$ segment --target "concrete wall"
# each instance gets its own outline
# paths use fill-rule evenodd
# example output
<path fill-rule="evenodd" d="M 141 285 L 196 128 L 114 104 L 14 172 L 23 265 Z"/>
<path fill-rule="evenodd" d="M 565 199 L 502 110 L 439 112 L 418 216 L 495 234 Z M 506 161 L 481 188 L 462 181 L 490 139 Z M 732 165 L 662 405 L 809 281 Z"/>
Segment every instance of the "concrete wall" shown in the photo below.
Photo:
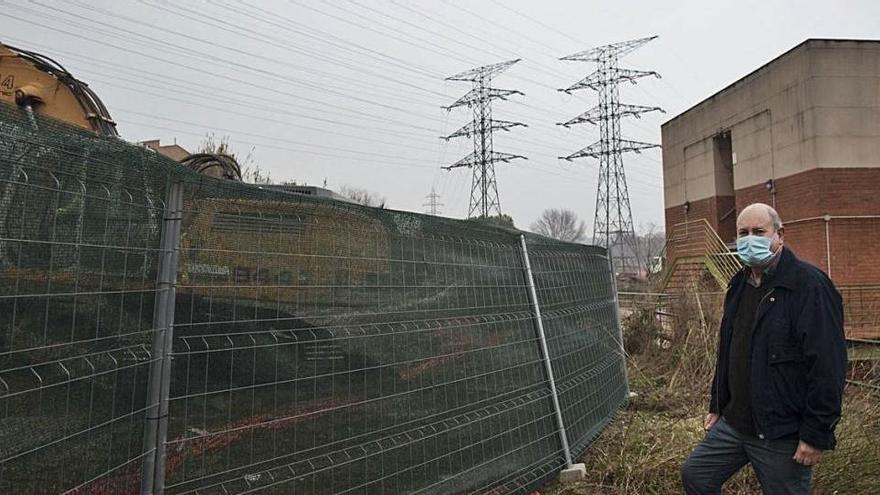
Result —
<path fill-rule="evenodd" d="M 736 211 L 755 201 L 775 204 L 784 221 L 792 222 L 787 228 L 787 243 L 808 260 L 827 270 L 828 251 L 824 235 L 824 221 L 806 220 L 812 217 L 880 215 L 880 41 L 848 41 L 808 40 L 663 125 L 662 130 L 664 182 L 667 232 L 679 221 L 707 218 L 726 242 L 734 238 Z M 880 283 L 880 254 L 855 254 L 851 249 L 880 241 L 876 219 L 832 220 L 831 263 L 837 282 L 857 284 Z"/>
<path fill-rule="evenodd" d="M 715 137 L 724 132 L 730 132 L 734 160 L 732 189 L 738 190 L 812 169 L 827 167 L 854 168 L 880 166 L 880 42 L 809 40 L 663 125 L 662 132 L 665 204 L 667 208 L 715 196 L 731 195 L 729 179 L 720 177 Z"/>

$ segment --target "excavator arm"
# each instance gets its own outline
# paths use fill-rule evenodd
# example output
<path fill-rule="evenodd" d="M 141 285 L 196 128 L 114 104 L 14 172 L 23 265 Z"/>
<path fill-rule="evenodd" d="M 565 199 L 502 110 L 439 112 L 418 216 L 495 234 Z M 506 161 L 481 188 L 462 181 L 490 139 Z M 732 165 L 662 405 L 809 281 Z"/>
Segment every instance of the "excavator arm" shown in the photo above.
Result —
<path fill-rule="evenodd" d="M 43 55 L 0 43 L 0 101 L 25 107 L 38 114 L 42 114 L 87 129 L 104 136 L 118 136 L 116 125 L 98 96 L 83 82 L 77 79 L 59 63 Z"/>

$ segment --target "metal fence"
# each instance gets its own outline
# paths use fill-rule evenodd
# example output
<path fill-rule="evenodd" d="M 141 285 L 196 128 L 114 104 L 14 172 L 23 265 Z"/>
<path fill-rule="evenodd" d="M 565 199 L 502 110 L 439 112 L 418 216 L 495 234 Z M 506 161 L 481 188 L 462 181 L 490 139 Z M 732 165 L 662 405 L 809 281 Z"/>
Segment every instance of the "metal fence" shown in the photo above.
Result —
<path fill-rule="evenodd" d="M 585 450 L 628 395 L 613 282 L 605 251 L 471 222 L 356 206 L 200 177 L 151 152 L 114 139 L 103 139 L 0 105 L 0 493 L 518 493 L 543 482 Z"/>
<path fill-rule="evenodd" d="M 843 297 L 845 330 L 847 338 L 851 340 L 859 340 L 880 341 L 880 286 L 842 286 L 837 288 Z"/>

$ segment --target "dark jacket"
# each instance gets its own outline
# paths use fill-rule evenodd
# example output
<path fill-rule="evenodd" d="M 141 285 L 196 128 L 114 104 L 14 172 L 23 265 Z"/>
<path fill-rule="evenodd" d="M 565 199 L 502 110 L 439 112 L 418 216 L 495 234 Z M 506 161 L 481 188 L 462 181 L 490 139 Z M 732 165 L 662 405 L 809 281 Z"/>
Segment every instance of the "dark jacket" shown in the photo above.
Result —
<path fill-rule="evenodd" d="M 775 439 L 797 433 L 803 442 L 820 449 L 833 449 L 835 445 L 834 429 L 840 417 L 842 396 L 847 367 L 847 356 L 843 330 L 843 315 L 842 298 L 829 278 L 819 269 L 799 259 L 788 248 L 784 248 L 772 277 L 768 280 L 769 290 L 758 306 L 751 346 L 751 383 L 752 413 L 756 432 L 760 438 Z M 712 388 L 710 412 L 720 414 L 730 399 L 728 388 L 729 350 L 737 305 L 749 271 L 745 268 L 731 279 L 725 298 L 717 362 Z"/>

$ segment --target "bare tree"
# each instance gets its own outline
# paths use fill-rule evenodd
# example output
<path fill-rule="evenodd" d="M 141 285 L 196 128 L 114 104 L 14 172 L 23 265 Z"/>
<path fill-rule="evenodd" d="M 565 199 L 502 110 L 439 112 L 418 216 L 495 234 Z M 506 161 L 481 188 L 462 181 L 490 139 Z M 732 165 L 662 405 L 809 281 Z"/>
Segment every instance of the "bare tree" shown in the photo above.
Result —
<path fill-rule="evenodd" d="M 386 204 L 386 198 L 362 188 L 355 188 L 348 186 L 343 186 L 340 191 L 342 195 L 361 205 L 372 207 L 384 208 Z"/>
<path fill-rule="evenodd" d="M 207 175 L 218 176 L 218 169 L 220 173 L 224 172 L 228 175 L 238 175 L 243 182 L 258 184 L 272 184 L 273 182 L 268 172 L 261 170 L 259 166 L 254 164 L 253 147 L 243 156 L 233 151 L 229 142 L 229 135 L 218 137 L 212 132 L 206 134 L 199 146 L 198 154 L 214 155 L 214 162 L 202 160 L 208 167 L 217 169 Z M 232 159 L 231 164 L 221 158 L 225 156 Z"/>
<path fill-rule="evenodd" d="M 243 181 L 249 183 L 263 185 L 268 185 L 275 184 L 268 171 L 264 171 L 257 165 L 252 168 L 248 167 L 243 170 Z"/>
<path fill-rule="evenodd" d="M 575 212 L 565 209 L 556 209 L 545 209 L 538 220 L 531 225 L 531 230 L 536 233 L 559 240 L 571 242 L 579 242 L 584 240 L 586 228 L 584 222 L 579 220 Z"/>
<path fill-rule="evenodd" d="M 650 271 L 659 267 L 659 259 L 665 246 L 666 239 L 665 233 L 661 227 L 653 223 L 647 223 L 640 226 L 637 236 L 639 244 L 639 250 L 642 260 L 643 265 Z"/>
<path fill-rule="evenodd" d="M 200 142 L 199 149 L 199 153 L 222 154 L 232 156 L 241 166 L 243 170 L 248 167 L 253 163 L 254 159 L 253 155 L 254 149 L 253 147 L 243 156 L 233 151 L 229 142 L 230 138 L 227 134 L 218 138 L 213 132 L 206 134 L 204 139 Z"/>

